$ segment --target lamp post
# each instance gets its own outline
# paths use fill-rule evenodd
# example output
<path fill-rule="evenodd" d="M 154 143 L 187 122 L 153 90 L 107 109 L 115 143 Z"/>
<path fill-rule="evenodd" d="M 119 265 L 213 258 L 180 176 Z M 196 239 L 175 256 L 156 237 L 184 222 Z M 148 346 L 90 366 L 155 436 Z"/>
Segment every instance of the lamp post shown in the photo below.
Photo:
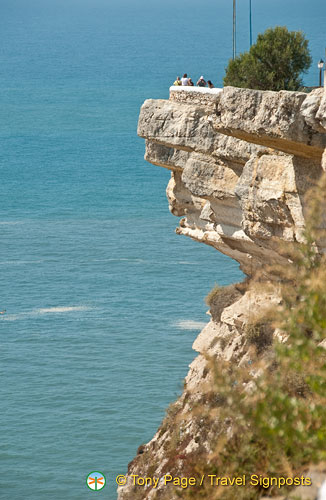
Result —
<path fill-rule="evenodd" d="M 319 85 L 321 88 L 322 84 L 322 70 L 324 66 L 324 62 L 321 58 L 319 62 L 318 61 L 319 75 Z"/>

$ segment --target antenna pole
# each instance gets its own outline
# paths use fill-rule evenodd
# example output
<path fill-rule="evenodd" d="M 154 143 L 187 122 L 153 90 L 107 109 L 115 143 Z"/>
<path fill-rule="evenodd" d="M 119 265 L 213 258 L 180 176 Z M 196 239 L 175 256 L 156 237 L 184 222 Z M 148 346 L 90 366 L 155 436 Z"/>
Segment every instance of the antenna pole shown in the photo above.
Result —
<path fill-rule="evenodd" d="M 249 18 L 250 34 L 250 48 L 252 45 L 252 0 L 249 0 Z"/>
<path fill-rule="evenodd" d="M 233 60 L 235 59 L 236 55 L 236 0 L 233 0 Z"/>

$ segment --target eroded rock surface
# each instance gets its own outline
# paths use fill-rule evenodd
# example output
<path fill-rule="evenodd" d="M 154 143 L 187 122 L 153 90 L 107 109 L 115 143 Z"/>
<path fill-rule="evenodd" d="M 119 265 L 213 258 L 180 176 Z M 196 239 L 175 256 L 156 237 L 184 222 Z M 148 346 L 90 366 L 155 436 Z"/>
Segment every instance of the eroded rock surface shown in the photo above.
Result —
<path fill-rule="evenodd" d="M 173 407 L 173 417 L 169 413 L 152 441 L 143 446 L 134 460 L 129 464 L 127 485 L 118 488 L 119 500 L 158 499 L 172 500 L 179 497 L 174 490 L 163 485 L 162 481 L 154 488 L 150 485 L 140 488 L 133 486 L 132 474 L 162 478 L 164 474 L 185 475 L 187 466 L 201 450 L 209 452 L 210 436 L 199 418 L 187 419 L 188 410 L 204 399 L 212 375 L 207 367 L 207 354 L 217 365 L 223 362 L 245 367 L 253 381 L 256 375 L 249 370 L 253 351 L 248 334 L 248 326 L 267 311 L 277 308 L 280 302 L 277 280 L 269 290 L 250 289 L 250 278 L 258 269 L 262 280 L 269 280 L 269 267 L 282 262 L 287 264 L 286 244 L 302 240 L 306 214 L 305 194 L 326 168 L 326 96 L 321 88 L 308 95 L 297 92 L 267 92 L 227 87 L 220 93 L 201 93 L 171 90 L 169 100 L 148 100 L 142 105 L 137 133 L 146 140 L 146 161 L 171 170 L 171 179 L 166 190 L 171 212 L 181 218 L 176 232 L 212 246 L 240 263 L 241 268 L 247 276 L 246 283 L 227 287 L 222 294 L 217 291 L 210 299 L 210 321 L 195 341 L 193 347 L 199 354 L 192 363 L 185 381 L 185 391 Z M 264 338 L 266 351 L 274 336 L 283 341 L 282 332 L 267 329 Z M 173 421 L 184 418 L 182 435 L 174 436 Z M 261 355 L 258 346 L 254 355 Z M 250 381 L 246 390 L 250 390 Z"/>

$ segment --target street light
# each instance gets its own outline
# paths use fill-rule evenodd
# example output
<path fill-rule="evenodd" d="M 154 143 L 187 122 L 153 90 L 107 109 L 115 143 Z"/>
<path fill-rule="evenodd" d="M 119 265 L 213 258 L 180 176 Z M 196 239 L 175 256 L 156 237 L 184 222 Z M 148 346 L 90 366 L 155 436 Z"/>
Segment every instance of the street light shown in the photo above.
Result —
<path fill-rule="evenodd" d="M 318 63 L 318 67 L 320 71 L 319 76 L 319 85 L 321 88 L 322 84 L 322 70 L 324 66 L 324 62 L 321 58 L 320 61 Z"/>

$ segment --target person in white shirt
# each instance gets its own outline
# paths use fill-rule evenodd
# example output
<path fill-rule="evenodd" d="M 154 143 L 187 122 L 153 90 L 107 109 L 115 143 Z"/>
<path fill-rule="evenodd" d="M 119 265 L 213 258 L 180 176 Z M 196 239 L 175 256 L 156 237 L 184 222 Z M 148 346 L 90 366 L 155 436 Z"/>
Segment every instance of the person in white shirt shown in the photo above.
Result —
<path fill-rule="evenodd" d="M 182 86 L 188 86 L 189 82 L 189 78 L 188 78 L 186 73 L 185 73 L 182 78 L 181 81 Z"/>

